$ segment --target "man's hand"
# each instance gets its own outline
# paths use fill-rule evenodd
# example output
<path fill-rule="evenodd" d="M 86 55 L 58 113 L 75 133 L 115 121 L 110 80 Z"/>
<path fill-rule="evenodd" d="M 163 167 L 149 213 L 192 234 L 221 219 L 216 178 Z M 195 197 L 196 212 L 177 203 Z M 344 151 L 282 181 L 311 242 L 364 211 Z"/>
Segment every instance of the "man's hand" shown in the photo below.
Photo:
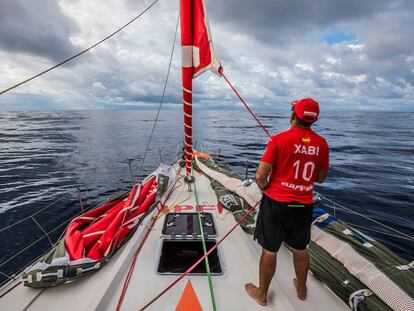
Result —
<path fill-rule="evenodd" d="M 270 172 L 272 169 L 273 165 L 268 163 L 264 162 L 261 161 L 256 172 L 256 182 L 258 186 L 261 190 L 264 190 L 268 184 L 268 176 Z"/>
<path fill-rule="evenodd" d="M 319 183 L 323 183 L 325 180 L 327 176 L 328 172 L 327 170 L 323 171 L 319 171 L 318 174 L 316 182 Z"/>

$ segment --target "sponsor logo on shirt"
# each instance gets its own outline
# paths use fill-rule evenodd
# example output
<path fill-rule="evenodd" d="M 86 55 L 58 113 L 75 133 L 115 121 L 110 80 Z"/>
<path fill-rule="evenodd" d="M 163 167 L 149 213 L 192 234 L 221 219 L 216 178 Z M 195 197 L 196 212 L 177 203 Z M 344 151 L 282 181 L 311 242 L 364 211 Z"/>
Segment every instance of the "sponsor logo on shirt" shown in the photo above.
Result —
<path fill-rule="evenodd" d="M 309 186 L 303 185 L 299 185 L 287 182 L 281 182 L 281 185 L 285 187 L 289 188 L 293 190 L 300 191 L 304 191 L 308 192 L 312 190 L 313 190 L 313 185 L 307 185 Z"/>

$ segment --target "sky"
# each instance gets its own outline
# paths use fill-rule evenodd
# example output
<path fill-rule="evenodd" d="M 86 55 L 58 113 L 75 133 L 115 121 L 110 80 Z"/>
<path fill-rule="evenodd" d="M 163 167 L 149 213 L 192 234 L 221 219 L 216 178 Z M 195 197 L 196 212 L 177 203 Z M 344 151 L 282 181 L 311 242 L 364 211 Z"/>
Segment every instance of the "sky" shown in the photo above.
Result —
<path fill-rule="evenodd" d="M 292 100 L 305 97 L 314 97 L 324 110 L 414 111 L 414 1 L 410 0 L 294 0 L 206 0 L 214 46 L 226 74 L 245 99 L 257 110 L 286 109 Z M 156 107 L 160 101 L 173 42 L 179 7 L 179 0 L 160 0 L 151 10 L 119 34 L 73 61 L 0 97 L 0 110 L 108 109 L 142 109 Z M 153 0 L 0 0 L 0 91 L 65 59 L 100 40 L 140 13 Z M 211 73 L 206 73 L 194 80 L 194 105 L 202 109 L 236 108 L 241 105 L 222 79 Z M 165 101 L 166 107 L 176 109 L 181 107 L 180 41 L 178 35 Z"/>

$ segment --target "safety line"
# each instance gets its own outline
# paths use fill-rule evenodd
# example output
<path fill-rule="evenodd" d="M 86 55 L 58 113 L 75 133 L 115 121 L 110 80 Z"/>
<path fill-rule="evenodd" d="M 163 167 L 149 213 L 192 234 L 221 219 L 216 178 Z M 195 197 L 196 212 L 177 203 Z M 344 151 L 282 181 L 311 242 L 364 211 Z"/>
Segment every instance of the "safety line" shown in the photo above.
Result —
<path fill-rule="evenodd" d="M 414 238 L 402 232 L 384 224 L 369 217 L 364 215 L 344 206 L 337 203 L 325 197 L 320 194 L 322 198 L 323 198 L 332 203 L 344 209 L 361 217 L 369 220 L 377 224 L 394 232 L 399 234 L 406 239 L 414 242 Z M 233 91 L 238 97 L 247 109 L 267 135 L 271 139 L 271 135 L 262 123 L 240 95 L 225 75 L 223 71 L 219 72 L 221 73 L 225 80 Z"/>
<path fill-rule="evenodd" d="M 192 176 L 194 181 L 193 186 L 194 184 L 194 191 L 196 202 L 196 207 L 199 224 L 202 241 L 203 251 L 205 255 L 207 252 L 204 231 L 200 213 L 200 208 L 197 191 L 195 178 L 194 174 L 194 170 L 192 170 Z M 208 258 L 206 255 L 205 259 L 205 263 L 208 279 L 210 295 L 213 308 L 213 311 L 216 311 L 217 309 L 214 292 L 212 280 L 211 275 L 210 266 Z"/>
<path fill-rule="evenodd" d="M 140 178 L 140 174 L 141 174 L 144 163 L 145 160 L 153 137 L 160 113 L 164 99 L 166 90 L 168 84 L 172 63 L 175 47 L 176 40 L 178 31 L 179 19 L 179 13 L 178 15 L 176 25 L 175 33 L 169 61 L 169 64 L 165 81 L 162 94 L 155 119 L 154 122 L 146 148 L 138 171 L 138 178 Z"/>
<path fill-rule="evenodd" d="M 131 263 L 125 280 L 123 286 L 121 294 L 119 298 L 117 306 L 116 311 L 119 311 L 122 305 L 124 299 L 132 276 L 135 268 L 137 258 L 144 245 L 144 244 L 153 228 L 158 218 L 154 217 L 155 218 L 151 218 L 152 221 L 141 243 L 135 253 L 133 259 Z M 177 180 L 174 182 L 174 186 L 171 189 L 169 193 L 167 195 L 164 201 L 164 203 L 160 202 L 158 203 L 165 204 L 177 188 L 175 186 L 178 181 L 184 176 L 180 177 L 179 179 L 177 176 Z M 180 168 L 177 175 L 181 174 L 181 168 Z M 159 209 L 156 216 L 162 211 L 160 210 Z"/>
<path fill-rule="evenodd" d="M 260 202 L 261 201 L 258 201 L 236 224 L 213 246 L 210 250 L 199 259 L 185 272 L 175 280 L 160 293 L 144 306 L 139 310 L 142 311 L 146 309 L 167 292 L 181 280 L 195 269 L 195 267 L 209 255 L 236 229 L 237 225 L 238 226 L 253 212 Z"/>
<path fill-rule="evenodd" d="M 61 197 L 60 197 L 51 203 L 47 205 L 39 210 L 30 215 L 7 226 L 0 229 L 0 233 L 20 223 L 25 221 L 38 214 L 44 210 L 50 207 L 55 205 L 58 202 L 72 195 L 69 193 L 67 194 L 66 194 Z"/>
<path fill-rule="evenodd" d="M 0 91 L 0 95 L 1 95 L 28 82 L 54 69 L 76 58 L 94 48 L 115 35 L 131 24 L 139 18 L 154 6 L 159 0 L 156 0 L 147 7 L 139 14 L 127 23 L 122 26 L 112 33 L 94 44 L 86 49 L 57 64 L 31 77 L 6 89 L 2 91 Z"/>
<path fill-rule="evenodd" d="M 364 226 L 353 223 L 347 222 L 347 224 L 353 227 L 354 227 L 369 231 L 376 233 L 385 235 L 400 239 L 407 240 L 413 242 L 414 240 L 411 238 L 406 237 L 395 234 L 381 230 L 372 229 Z"/>
<path fill-rule="evenodd" d="M 321 197 L 322 198 L 333 204 L 359 216 L 366 219 L 371 221 L 392 231 L 403 236 L 412 241 L 414 241 L 414 238 L 405 233 L 391 227 L 371 218 L 370 217 L 355 211 L 340 204 L 335 202 L 319 193 L 319 194 Z"/>
<path fill-rule="evenodd" d="M 225 75 L 223 71 L 220 72 L 225 80 L 233 91 L 241 101 L 244 105 L 245 107 L 254 118 L 267 135 L 270 139 L 272 137 L 268 130 L 265 127 L 245 101 L 237 91 Z"/>

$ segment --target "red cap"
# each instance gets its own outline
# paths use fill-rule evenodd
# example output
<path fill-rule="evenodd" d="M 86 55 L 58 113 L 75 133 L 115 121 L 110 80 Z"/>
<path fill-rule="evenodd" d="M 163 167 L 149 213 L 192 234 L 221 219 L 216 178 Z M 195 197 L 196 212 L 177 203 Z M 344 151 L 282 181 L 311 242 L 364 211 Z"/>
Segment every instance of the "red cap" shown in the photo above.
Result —
<path fill-rule="evenodd" d="M 294 111 L 297 117 L 301 120 L 307 123 L 311 123 L 315 122 L 318 118 L 320 110 L 319 111 L 319 106 L 318 102 L 317 102 L 311 98 L 303 98 L 305 99 L 296 100 L 292 102 L 292 111 Z"/>

